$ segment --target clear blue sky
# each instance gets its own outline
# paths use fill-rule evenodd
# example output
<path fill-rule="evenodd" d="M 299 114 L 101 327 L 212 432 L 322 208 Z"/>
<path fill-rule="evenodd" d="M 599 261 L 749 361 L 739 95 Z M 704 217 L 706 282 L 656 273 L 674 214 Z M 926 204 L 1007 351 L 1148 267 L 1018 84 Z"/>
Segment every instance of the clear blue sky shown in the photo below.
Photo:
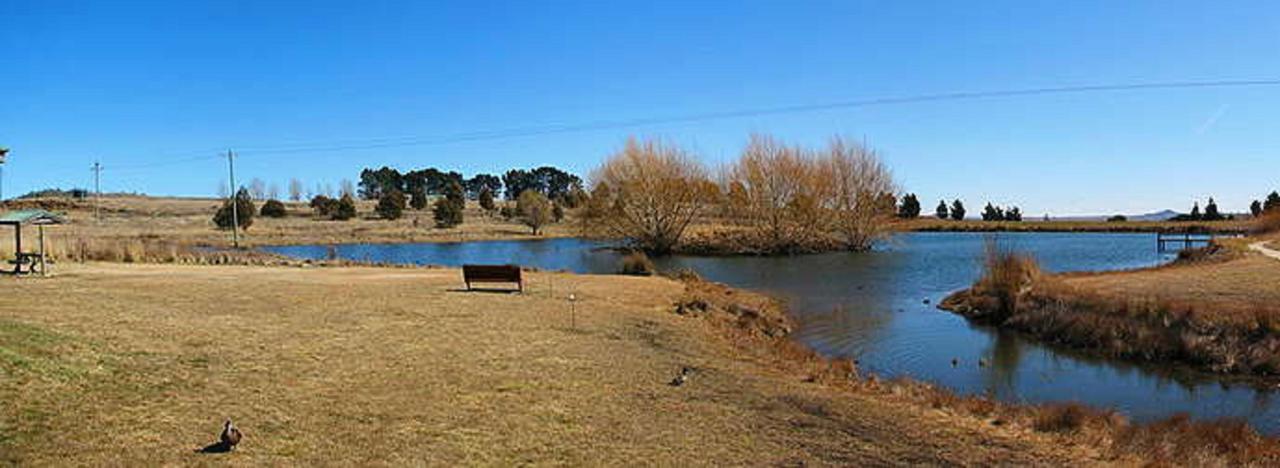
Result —
<path fill-rule="evenodd" d="M 733 157 L 752 132 L 766 132 L 793 142 L 818 145 L 834 134 L 863 138 L 883 153 L 905 191 L 918 193 L 928 211 L 940 197 L 965 199 L 972 211 L 986 201 L 1020 205 L 1030 216 L 1185 209 L 1195 200 L 1214 195 L 1226 210 L 1245 210 L 1250 200 L 1280 187 L 1280 87 L 1113 92 L 909 104 L 440 144 L 322 152 L 254 153 L 253 148 L 403 137 L 434 137 L 507 128 L 591 122 L 933 93 L 1138 82 L 1280 78 L 1280 2 L 953 1 L 923 2 L 559 2 L 265 2 L 63 2 L 7 0 L 0 9 L 0 145 L 13 148 L 4 179 L 5 196 L 51 186 L 87 186 L 93 160 L 104 163 L 104 189 L 178 195 L 212 195 L 225 176 L 225 163 L 212 158 L 221 148 L 240 148 L 238 179 L 339 183 L 366 166 L 439 167 L 472 173 L 548 164 L 585 174 L 629 135 L 667 138 L 695 150 L 713 165 Z"/>

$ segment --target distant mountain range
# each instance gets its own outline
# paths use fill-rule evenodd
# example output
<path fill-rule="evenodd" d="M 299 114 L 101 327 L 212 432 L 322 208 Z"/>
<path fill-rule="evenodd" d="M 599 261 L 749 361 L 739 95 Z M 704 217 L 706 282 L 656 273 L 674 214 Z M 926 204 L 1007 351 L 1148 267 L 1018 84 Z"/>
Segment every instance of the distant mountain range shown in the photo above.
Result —
<path fill-rule="evenodd" d="M 1166 221 L 1182 213 L 1172 210 L 1165 209 L 1161 211 L 1137 215 L 1125 215 L 1129 221 Z M 1051 217 L 1052 220 L 1059 221 L 1104 221 L 1112 215 L 1101 215 L 1099 216 L 1078 216 L 1056 217 Z"/>

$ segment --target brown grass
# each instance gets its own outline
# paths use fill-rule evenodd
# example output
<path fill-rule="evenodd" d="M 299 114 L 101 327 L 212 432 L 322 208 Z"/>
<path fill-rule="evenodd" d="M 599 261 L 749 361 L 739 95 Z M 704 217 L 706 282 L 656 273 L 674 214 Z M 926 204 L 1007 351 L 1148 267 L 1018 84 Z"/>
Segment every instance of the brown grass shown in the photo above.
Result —
<path fill-rule="evenodd" d="M 748 294 L 736 313 L 672 314 L 683 287 L 667 279 L 530 273 L 527 294 L 465 293 L 456 270 L 92 264 L 70 266 L 51 279 L 0 278 L 6 292 L 32 300 L 0 306 L 0 460 L 21 464 L 96 465 L 198 464 L 225 461 L 241 464 L 472 464 L 677 465 L 839 464 L 843 465 L 1044 463 L 1099 462 L 1092 448 L 923 406 L 885 393 L 847 391 L 849 368 L 775 355 L 769 343 L 794 343 L 768 336 L 784 332 L 764 297 Z M 248 436 L 238 451 L 224 456 L 193 453 L 215 437 L 223 417 L 233 417 Z M 698 369 L 681 388 L 666 385 L 683 365 Z M 806 379 L 804 369 L 827 369 L 832 379 Z M 576 323 L 569 318 L 568 293 L 576 294 Z"/>
<path fill-rule="evenodd" d="M 474 203 L 467 204 L 464 224 L 453 229 L 435 229 L 431 210 L 405 210 L 403 218 L 389 221 L 377 218 L 374 212 L 375 201 L 360 200 L 358 204 L 359 217 L 348 221 L 319 220 L 305 203 L 285 202 L 289 215 L 283 218 L 254 217 L 254 224 L 241 234 L 241 244 L 247 246 L 298 244 L 321 244 L 375 242 L 448 242 L 508 239 L 528 239 L 571 236 L 576 234 L 572 219 L 546 226 L 542 235 L 534 236 L 517 220 L 508 220 L 487 213 Z M 5 208 L 9 209 L 45 206 L 68 214 L 70 225 L 47 229 L 49 237 L 67 236 L 110 244 L 140 240 L 161 240 L 180 246 L 231 247 L 231 232 L 217 229 L 211 220 L 221 200 L 206 198 L 178 198 L 127 196 L 103 197 L 101 222 L 95 220 L 92 201 L 60 199 L 8 201 Z M 8 229 L 0 229 L 0 248 L 11 250 L 12 235 Z M 24 248 L 35 244 L 24 241 Z"/>
<path fill-rule="evenodd" d="M 1006 253 L 989 257 L 986 276 L 971 289 L 957 293 L 943 302 L 943 307 L 971 318 L 1026 332 L 1047 341 L 1110 356 L 1157 362 L 1178 362 L 1215 372 L 1261 376 L 1280 376 L 1280 288 L 1280 262 L 1233 248 L 1214 247 L 1165 267 L 1125 272 L 1045 276 L 1036 274 L 1033 260 Z"/>

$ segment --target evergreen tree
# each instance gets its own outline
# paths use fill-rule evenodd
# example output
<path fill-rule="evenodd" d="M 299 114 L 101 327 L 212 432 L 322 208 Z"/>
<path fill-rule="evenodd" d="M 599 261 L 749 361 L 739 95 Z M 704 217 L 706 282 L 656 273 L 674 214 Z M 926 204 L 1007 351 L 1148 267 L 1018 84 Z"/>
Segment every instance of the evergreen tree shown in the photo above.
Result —
<path fill-rule="evenodd" d="M 1263 207 L 1261 202 L 1255 199 L 1250 206 L 1250 211 L 1252 216 L 1256 217 L 1260 216 L 1263 211 Z"/>
<path fill-rule="evenodd" d="M 1196 221 L 1201 220 L 1202 216 L 1200 208 L 1197 201 L 1193 206 L 1193 208 L 1188 217 L 1189 220 Z"/>
<path fill-rule="evenodd" d="M 478 196 L 478 202 L 481 208 L 487 212 L 492 212 L 495 208 L 495 203 L 493 191 L 488 187 L 482 187 Z"/>
<path fill-rule="evenodd" d="M 399 219 L 406 205 L 405 195 L 397 189 L 392 189 L 382 193 L 376 207 L 376 211 L 381 218 L 389 220 Z"/>
<path fill-rule="evenodd" d="M 457 204 L 450 201 L 446 198 L 440 198 L 435 202 L 433 210 L 433 216 L 437 228 L 452 228 L 462 223 L 463 217 L 462 211 Z"/>
<path fill-rule="evenodd" d="M 425 186 L 420 184 L 416 184 L 410 191 L 410 197 L 409 204 L 413 209 L 418 210 L 425 209 L 428 205 L 428 197 Z"/>
<path fill-rule="evenodd" d="M 1005 219 L 1005 214 L 1002 209 L 999 208 L 988 202 L 984 208 L 981 216 L 984 221 L 1001 221 Z"/>
<path fill-rule="evenodd" d="M 1263 211 L 1269 211 L 1277 209 L 1280 209 L 1280 192 L 1273 191 L 1267 196 L 1263 205 Z"/>
<path fill-rule="evenodd" d="M 949 215 L 949 211 L 947 205 L 945 201 L 940 201 L 936 208 L 935 212 L 936 218 L 943 220 L 948 219 Z"/>
<path fill-rule="evenodd" d="M 962 202 L 958 199 L 953 202 L 951 209 L 951 218 L 958 221 L 963 220 L 966 214 L 965 208 Z"/>
<path fill-rule="evenodd" d="M 1004 213 L 1004 221 L 1013 221 L 1018 222 L 1022 221 L 1022 214 L 1020 208 L 1016 207 L 1012 207 Z"/>
<path fill-rule="evenodd" d="M 912 219 L 919 216 L 921 209 L 918 199 L 915 194 L 908 194 L 903 197 L 900 205 L 899 206 L 897 216 L 904 219 Z"/>
<path fill-rule="evenodd" d="M 220 229 L 230 229 L 238 220 L 238 225 L 240 229 L 246 229 L 252 224 L 254 215 L 257 211 L 252 201 L 252 196 L 247 188 L 241 187 L 233 198 L 226 201 L 224 203 L 215 214 L 213 221 Z M 236 204 L 234 214 L 232 208 L 232 203 Z"/>
<path fill-rule="evenodd" d="M 1225 219 L 1223 215 L 1219 211 L 1218 207 L 1214 199 L 1210 197 L 1206 205 L 1202 219 L 1206 221 L 1216 221 Z"/>

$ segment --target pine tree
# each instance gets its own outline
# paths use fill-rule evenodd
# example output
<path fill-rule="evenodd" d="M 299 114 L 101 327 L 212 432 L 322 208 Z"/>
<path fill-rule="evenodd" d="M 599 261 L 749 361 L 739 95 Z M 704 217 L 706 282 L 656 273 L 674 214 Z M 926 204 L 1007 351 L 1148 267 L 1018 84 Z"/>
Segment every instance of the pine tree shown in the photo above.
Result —
<path fill-rule="evenodd" d="M 1220 213 L 1217 205 L 1214 199 L 1210 197 L 1206 205 L 1202 219 L 1206 221 L 1216 221 L 1224 219 L 1224 216 Z"/>
<path fill-rule="evenodd" d="M 1273 191 L 1267 196 L 1265 201 L 1263 204 L 1263 211 L 1269 211 L 1277 209 L 1280 209 L 1280 192 Z"/>
<path fill-rule="evenodd" d="M 1193 206 L 1193 208 L 1189 215 L 1189 219 L 1195 221 L 1201 220 L 1202 216 L 1200 208 L 1197 201 Z"/>
<path fill-rule="evenodd" d="M 1256 217 L 1260 216 L 1263 211 L 1263 207 L 1261 202 L 1255 199 L 1250 206 L 1250 211 L 1252 216 Z"/>
<path fill-rule="evenodd" d="M 949 215 L 949 211 L 947 205 L 945 201 L 940 201 L 936 208 L 935 212 L 935 216 L 939 219 L 943 220 L 947 219 Z"/>
<path fill-rule="evenodd" d="M 966 214 L 966 210 L 962 202 L 958 199 L 953 202 L 951 209 L 951 218 L 955 220 L 963 220 Z"/>

